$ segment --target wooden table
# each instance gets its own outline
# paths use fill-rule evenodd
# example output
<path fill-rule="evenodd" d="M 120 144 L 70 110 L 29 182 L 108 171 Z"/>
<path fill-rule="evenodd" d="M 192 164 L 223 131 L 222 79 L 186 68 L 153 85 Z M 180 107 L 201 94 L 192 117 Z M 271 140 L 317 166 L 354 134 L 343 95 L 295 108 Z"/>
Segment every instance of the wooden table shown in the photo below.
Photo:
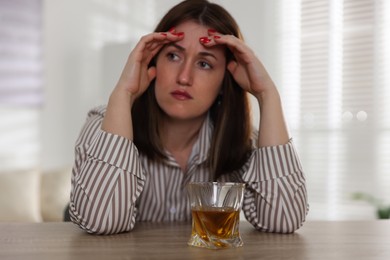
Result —
<path fill-rule="evenodd" d="M 362 259 L 390 259 L 390 221 L 381 221 L 308 222 L 296 233 L 287 235 L 262 233 L 255 230 L 246 222 L 241 222 L 240 229 L 244 243 L 243 248 L 215 250 L 186 246 L 192 226 L 188 223 L 166 223 L 160 224 L 138 223 L 132 232 L 108 236 L 89 235 L 71 223 L 0 223 L 0 259 L 47 259 L 54 260 L 69 259 L 73 260 L 104 259 L 241 259 Z"/>

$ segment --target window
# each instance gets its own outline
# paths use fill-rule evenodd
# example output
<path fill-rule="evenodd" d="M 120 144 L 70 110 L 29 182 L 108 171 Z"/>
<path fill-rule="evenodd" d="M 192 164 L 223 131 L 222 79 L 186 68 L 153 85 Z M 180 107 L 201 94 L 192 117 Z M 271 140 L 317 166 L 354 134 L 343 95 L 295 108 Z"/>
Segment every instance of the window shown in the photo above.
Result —
<path fill-rule="evenodd" d="M 351 195 L 355 192 L 366 192 L 390 202 L 390 110 L 388 102 L 390 95 L 389 77 L 390 63 L 390 25 L 389 20 L 390 2 L 383 0 L 304 0 L 296 1 L 280 0 L 279 5 L 279 21 L 278 38 L 280 53 L 281 94 L 284 100 L 286 114 L 306 172 L 311 210 L 309 217 L 316 219 L 346 219 L 373 218 L 376 214 L 371 206 L 351 200 Z"/>
<path fill-rule="evenodd" d="M 39 162 L 39 108 L 43 101 L 42 62 L 41 52 L 42 52 L 41 36 L 42 32 L 41 19 L 41 13 L 42 5 L 40 0 L 0 0 L 0 119 L 0 164 L 2 170 L 20 168 L 36 167 Z"/>

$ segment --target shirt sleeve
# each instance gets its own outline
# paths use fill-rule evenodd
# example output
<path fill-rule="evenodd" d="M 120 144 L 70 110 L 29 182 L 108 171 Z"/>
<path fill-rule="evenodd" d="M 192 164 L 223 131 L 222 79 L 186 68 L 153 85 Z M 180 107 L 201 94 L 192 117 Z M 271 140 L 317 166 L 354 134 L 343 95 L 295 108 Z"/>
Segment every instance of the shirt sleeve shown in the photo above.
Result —
<path fill-rule="evenodd" d="M 276 146 L 260 148 L 254 151 L 249 161 L 249 167 L 242 177 L 247 184 L 247 188 L 245 192 L 243 206 L 243 211 L 246 218 L 253 226 L 259 230 L 268 232 L 289 233 L 293 232 L 302 226 L 308 211 L 307 194 L 304 173 L 298 156 L 291 139 L 287 144 Z"/>
<path fill-rule="evenodd" d="M 101 125 L 103 118 L 105 109 L 96 109 L 91 111 L 76 143 L 75 152 L 75 163 L 72 171 L 70 205 L 70 210 L 71 220 L 82 228 L 91 233 L 102 234 L 111 234 L 129 231 L 134 227 L 136 211 L 135 203 L 143 188 L 145 179 L 140 161 L 138 156 L 138 152 L 133 142 L 123 137 L 105 132 L 101 129 Z"/>

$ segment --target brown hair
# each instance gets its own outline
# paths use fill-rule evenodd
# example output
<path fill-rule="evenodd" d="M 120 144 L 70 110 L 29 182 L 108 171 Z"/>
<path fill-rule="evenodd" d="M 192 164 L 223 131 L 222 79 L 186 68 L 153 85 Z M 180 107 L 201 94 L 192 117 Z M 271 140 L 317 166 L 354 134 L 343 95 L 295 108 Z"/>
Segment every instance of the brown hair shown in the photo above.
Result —
<path fill-rule="evenodd" d="M 216 99 L 210 109 L 210 115 L 214 128 L 208 162 L 211 172 L 214 172 L 213 181 L 223 174 L 238 170 L 244 165 L 248 158 L 251 147 L 250 138 L 251 130 L 251 126 L 249 102 L 246 91 L 243 90 L 233 78 L 227 69 L 222 84 L 222 95 Z M 232 35 L 242 39 L 240 30 L 235 20 L 223 7 L 205 0 L 187 0 L 178 4 L 168 11 L 157 26 L 155 32 L 164 32 L 181 23 L 190 20 L 194 21 L 200 24 L 216 30 L 220 33 Z M 138 149 L 148 157 L 153 160 L 162 160 L 166 158 L 159 135 L 158 125 L 163 112 L 158 105 L 155 98 L 154 85 L 154 80 L 149 87 L 134 103 L 132 110 L 134 133 L 134 141 Z M 227 62 L 233 58 L 231 52 L 227 49 Z"/>

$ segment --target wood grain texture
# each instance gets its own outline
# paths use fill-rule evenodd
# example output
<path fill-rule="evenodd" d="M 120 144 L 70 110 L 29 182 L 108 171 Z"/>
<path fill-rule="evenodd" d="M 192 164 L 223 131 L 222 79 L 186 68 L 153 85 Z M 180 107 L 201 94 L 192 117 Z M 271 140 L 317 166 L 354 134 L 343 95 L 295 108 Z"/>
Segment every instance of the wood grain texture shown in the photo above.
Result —
<path fill-rule="evenodd" d="M 192 226 L 188 223 L 138 223 L 132 232 L 115 235 L 105 236 L 90 235 L 70 223 L 0 223 L 0 259 L 46 259 L 55 260 L 70 259 L 74 260 L 103 259 L 245 259 L 384 259 L 390 259 L 390 221 L 345 221 L 323 222 L 308 222 L 299 230 L 291 235 L 259 233 L 247 222 L 241 221 L 240 230 L 244 243 L 244 247 L 233 249 L 212 250 L 208 249 L 191 247 L 187 245 Z"/>

